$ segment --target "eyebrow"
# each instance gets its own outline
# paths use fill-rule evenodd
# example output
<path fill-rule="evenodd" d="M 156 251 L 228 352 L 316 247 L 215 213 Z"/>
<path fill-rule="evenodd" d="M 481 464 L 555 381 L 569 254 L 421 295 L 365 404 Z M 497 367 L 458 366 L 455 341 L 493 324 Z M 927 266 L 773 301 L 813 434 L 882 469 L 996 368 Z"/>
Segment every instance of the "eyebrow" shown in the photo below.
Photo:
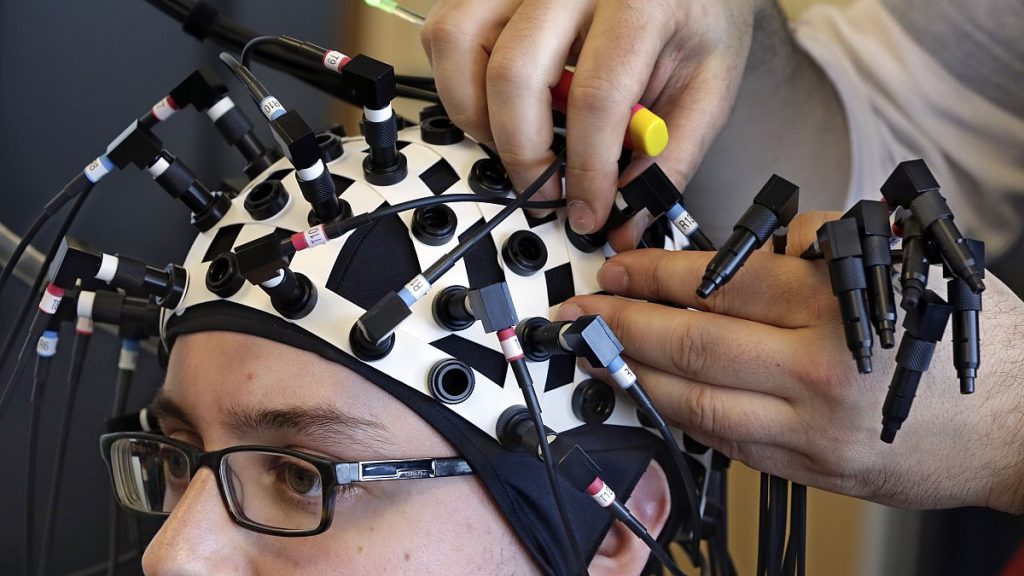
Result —
<path fill-rule="evenodd" d="M 334 407 L 325 405 L 312 407 L 300 406 L 287 406 L 275 408 L 257 407 L 230 407 L 222 418 L 222 424 L 237 435 L 242 437 L 271 432 L 289 432 L 305 436 L 309 440 L 334 444 L 341 446 L 348 444 L 373 449 L 391 448 L 395 443 L 390 439 L 390 428 L 380 422 L 345 412 Z M 198 430 L 188 412 L 160 388 L 152 404 L 152 409 L 159 419 L 171 418 L 179 421 L 194 430 Z"/>

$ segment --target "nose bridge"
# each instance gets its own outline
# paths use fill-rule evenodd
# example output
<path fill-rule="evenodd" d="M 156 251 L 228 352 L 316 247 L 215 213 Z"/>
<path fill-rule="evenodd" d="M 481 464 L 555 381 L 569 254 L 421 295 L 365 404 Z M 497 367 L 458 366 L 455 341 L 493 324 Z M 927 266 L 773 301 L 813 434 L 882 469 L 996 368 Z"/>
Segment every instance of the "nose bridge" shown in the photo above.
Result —
<path fill-rule="evenodd" d="M 187 576 L 205 574 L 245 574 L 250 572 L 246 558 L 247 547 L 245 543 L 247 530 L 234 523 L 226 509 L 218 490 L 215 472 L 209 467 L 201 467 L 192 479 L 184 493 L 145 552 L 143 566 L 146 575 L 176 575 Z"/>

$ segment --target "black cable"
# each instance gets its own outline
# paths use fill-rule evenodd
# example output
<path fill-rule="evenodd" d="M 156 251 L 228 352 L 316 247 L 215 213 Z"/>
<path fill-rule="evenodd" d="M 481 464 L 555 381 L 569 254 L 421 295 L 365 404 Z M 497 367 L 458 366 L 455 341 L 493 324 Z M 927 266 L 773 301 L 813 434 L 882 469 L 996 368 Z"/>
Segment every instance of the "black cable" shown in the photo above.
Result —
<path fill-rule="evenodd" d="M 669 555 L 666 550 L 659 545 L 655 539 L 630 511 L 620 502 L 620 501 L 615 500 L 607 507 L 615 518 L 624 524 L 645 543 L 661 564 L 675 576 L 685 576 L 683 572 L 677 567 L 674 561 Z"/>
<path fill-rule="evenodd" d="M 109 506 L 108 527 L 108 551 L 107 572 L 108 576 L 114 576 L 119 560 L 118 552 L 119 544 L 119 522 L 120 508 L 114 495 L 112 493 Z M 115 385 L 112 405 L 111 416 L 115 418 L 122 415 L 125 411 L 129 393 L 134 374 L 134 368 L 129 368 L 119 363 Z M 140 550 L 139 558 L 143 557 Z"/>
<path fill-rule="evenodd" d="M 33 239 L 52 216 L 56 214 L 67 202 L 89 190 L 94 185 L 83 173 L 79 174 L 64 186 L 62 190 L 45 205 L 42 211 L 23 236 L 11 254 L 7 263 L 0 272 L 0 292 L 1 292 L 24 252 L 28 247 Z"/>
<path fill-rule="evenodd" d="M 425 197 L 403 202 L 351 217 L 334 221 L 325 225 L 325 233 L 329 239 L 336 239 L 351 231 L 384 217 L 423 207 L 458 202 L 468 202 L 504 205 L 509 205 L 518 200 L 513 198 L 495 198 L 485 197 L 473 194 L 452 194 L 446 195 Z M 527 202 L 522 205 L 523 209 L 551 209 L 565 207 L 565 200 L 548 200 L 550 201 Z M 290 239 L 285 239 L 281 244 L 286 249 L 292 246 Z"/>
<path fill-rule="evenodd" d="M 545 431 L 538 398 L 525 359 L 521 357 L 515 360 L 510 360 L 509 364 L 517 382 L 522 391 L 527 408 L 535 428 L 538 432 L 538 439 L 541 455 L 560 519 L 574 559 L 574 563 L 578 574 L 587 574 L 587 566 L 576 538 L 564 501 Z"/>
<path fill-rule="evenodd" d="M 299 56 L 285 47 L 276 45 L 269 45 L 253 55 L 252 59 L 274 69 L 290 75 L 323 92 L 355 106 L 362 107 L 354 90 L 345 84 L 339 75 L 321 66 L 319 61 Z M 209 29 L 206 39 L 223 48 L 237 52 L 241 52 L 249 41 L 262 35 L 222 17 L 218 16 Z M 440 103 L 440 97 L 419 80 L 414 80 L 412 84 L 406 85 L 405 79 L 418 77 L 397 76 L 396 96 Z M 168 0 L 146 0 L 146 2 L 177 21 L 184 22 L 197 3 Z"/>
<path fill-rule="evenodd" d="M 516 210 L 523 208 L 525 203 L 556 173 L 565 157 L 566 152 L 564 148 L 538 178 L 533 181 L 522 193 L 482 226 L 471 236 L 462 241 L 452 250 L 429 267 L 423 274 L 427 281 L 432 284 L 453 266 L 484 237 Z"/>
<path fill-rule="evenodd" d="M 62 476 L 70 429 L 70 425 L 78 387 L 80 382 L 86 356 L 91 338 L 91 332 L 76 330 L 72 348 L 72 356 L 67 379 L 67 390 L 58 432 L 58 441 L 54 463 L 40 553 L 38 572 L 40 576 L 45 576 L 49 553 L 52 543 L 54 528 L 58 509 Z"/>
<path fill-rule="evenodd" d="M 682 450 L 667 423 L 655 407 L 638 380 L 625 389 L 639 410 L 646 415 L 657 430 L 668 447 L 671 455 L 683 481 L 691 512 L 691 529 L 689 545 L 684 547 L 691 558 L 692 563 L 697 567 L 702 567 L 704 563 L 700 547 L 702 526 L 701 511 L 694 476 Z"/>
<path fill-rule="evenodd" d="M 30 288 L 17 317 L 0 350 L 0 371 L 5 364 L 19 333 L 31 310 L 38 310 L 36 303 L 42 291 L 42 286 L 48 272 L 48 268 L 61 244 L 61 242 L 89 196 L 91 187 L 79 195 L 77 200 L 67 214 L 50 247 L 45 258 L 39 274 Z M 25 349 L 24 344 L 18 362 L 14 369 L 11 377 L 0 394 L 0 418 L 3 417 L 4 409 L 12 391 Z M 33 327 L 29 333 L 27 343 L 32 341 Z M 33 326 L 36 326 L 37 319 L 33 319 Z M 41 333 L 42 325 L 37 329 Z M 37 312 L 36 318 L 42 314 Z M 38 333 L 34 336 L 38 338 Z"/>
<path fill-rule="evenodd" d="M 770 475 L 763 472 L 760 475 L 759 491 L 758 540 L 757 565 L 756 572 L 757 576 L 763 576 L 766 574 L 767 546 L 769 523 L 768 511 L 769 487 L 769 481 Z"/>
<path fill-rule="evenodd" d="M 26 483 L 25 496 L 25 539 L 24 566 L 26 575 L 33 574 L 34 521 L 35 493 L 34 472 L 37 465 L 37 448 L 39 424 L 46 384 L 52 358 L 41 354 L 36 359 L 33 385 L 30 400 L 28 443 L 28 451 L 25 472 Z"/>
<path fill-rule="evenodd" d="M 807 486 L 793 482 L 791 486 L 790 533 L 786 554 L 787 561 L 791 556 L 793 558 L 791 567 L 788 562 L 784 563 L 784 573 L 791 576 L 804 576 L 806 569 L 805 563 L 806 557 L 806 522 L 807 500 Z M 793 550 L 792 555 L 789 550 Z"/>
<path fill-rule="evenodd" d="M 239 62 L 234 56 L 227 52 L 221 52 L 219 55 L 220 60 L 227 65 L 237 79 L 245 86 L 253 100 L 259 105 L 265 99 L 271 96 L 266 88 L 252 73 L 248 68 Z"/>

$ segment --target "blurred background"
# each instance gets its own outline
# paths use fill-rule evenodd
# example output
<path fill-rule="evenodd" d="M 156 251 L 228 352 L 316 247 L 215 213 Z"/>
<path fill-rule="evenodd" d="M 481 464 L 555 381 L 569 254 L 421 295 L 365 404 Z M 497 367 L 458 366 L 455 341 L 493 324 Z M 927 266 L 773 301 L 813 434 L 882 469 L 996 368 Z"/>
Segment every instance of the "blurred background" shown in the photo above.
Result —
<path fill-rule="evenodd" d="M 0 193 L 0 224 L 21 235 L 44 204 L 131 121 L 199 65 L 220 69 L 216 48 L 204 46 L 182 32 L 180 25 L 141 0 L 58 2 L 0 2 L 0 74 L 5 88 L 0 93 L 1 172 L 6 178 Z M 1020 538 L 1020 523 L 1010 516 L 979 509 L 921 513 L 890 509 L 811 489 L 808 510 L 808 569 L 811 574 L 850 575 L 897 574 L 993 574 L 1010 557 Z M 110 406 L 119 345 L 114 335 L 96 332 L 74 412 L 49 574 L 106 574 L 109 482 L 98 452 L 97 439 Z M 430 74 L 416 27 L 365 7 L 360 0 L 336 0 L 212 0 L 221 13 L 259 32 L 294 35 L 353 54 L 361 52 L 393 64 L 400 74 Z M 147 175 L 129 168 L 106 180 L 80 214 L 72 233 L 107 251 L 120 251 L 154 264 L 181 261 L 194 234 L 185 208 L 162 192 Z M 0 504 L 0 574 L 20 574 L 22 560 L 27 418 L 29 386 L 25 375 L 0 421 Z M 159 129 L 168 150 L 182 157 L 212 189 L 224 178 L 241 174 L 242 158 L 223 144 L 206 118 L 187 110 Z M 730 549 L 741 574 L 755 573 L 759 474 L 735 462 L 730 473 Z M 289 107 L 299 108 L 314 129 L 340 123 L 357 134 L 358 111 L 262 66 L 259 75 Z M 43 425 L 38 458 L 37 518 L 42 518 L 54 458 L 56 426 Z M 144 353 L 127 407 L 135 411 L 146 404 L 163 376 L 154 356 Z M 58 422 L 64 400 L 66 354 L 58 356 L 44 401 L 43 422 Z M 6 335 L 27 292 L 26 284 L 12 280 L 0 298 L 0 333 Z M 140 574 L 136 549 L 122 533 L 118 574 Z M 256 121 L 259 115 L 237 83 L 229 82 L 234 100 Z M 783 7 L 792 18 L 819 0 L 783 0 Z M 398 102 L 398 112 L 415 119 L 419 103 Z M 405 0 L 405 4 L 426 14 L 431 0 Z M 36 247 L 49 245 L 55 225 L 35 241 Z M 262 141 L 272 141 L 263 122 L 255 122 Z M 10 366 L 0 374 L 0 384 L 9 377 Z M 36 538 L 41 537 L 41 520 L 36 521 Z M 147 523 L 144 536 L 158 527 Z"/>

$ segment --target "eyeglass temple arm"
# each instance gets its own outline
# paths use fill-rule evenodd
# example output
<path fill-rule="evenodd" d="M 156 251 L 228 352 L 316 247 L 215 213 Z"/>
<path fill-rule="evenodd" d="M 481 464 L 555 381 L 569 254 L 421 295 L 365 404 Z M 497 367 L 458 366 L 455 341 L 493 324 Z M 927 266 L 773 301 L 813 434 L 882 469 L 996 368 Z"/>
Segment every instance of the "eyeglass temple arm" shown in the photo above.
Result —
<path fill-rule="evenodd" d="M 429 458 L 424 459 L 372 461 L 349 463 L 340 463 L 335 466 L 338 484 L 342 485 L 357 482 L 447 477 L 454 476 L 468 475 L 473 473 L 469 464 L 463 458 Z"/>

